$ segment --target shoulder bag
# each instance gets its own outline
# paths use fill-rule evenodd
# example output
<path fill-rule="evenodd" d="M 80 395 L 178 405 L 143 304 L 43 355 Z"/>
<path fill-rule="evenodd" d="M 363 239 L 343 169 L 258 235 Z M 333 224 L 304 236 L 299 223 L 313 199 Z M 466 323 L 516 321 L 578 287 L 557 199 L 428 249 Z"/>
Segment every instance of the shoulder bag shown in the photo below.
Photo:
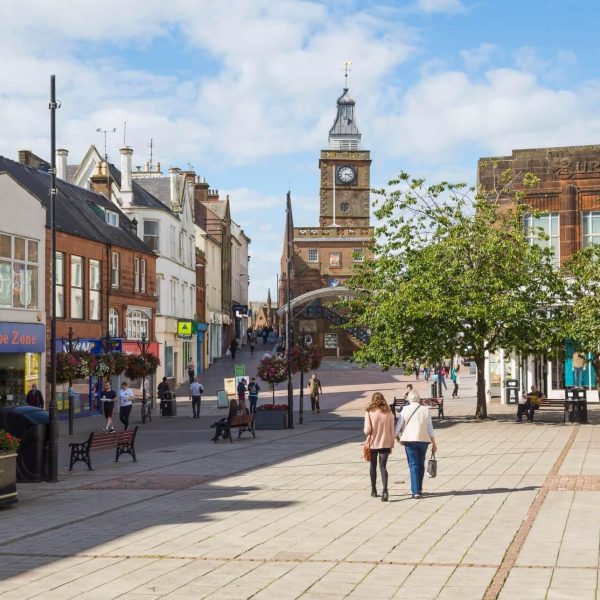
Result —
<path fill-rule="evenodd" d="M 435 478 L 437 474 L 437 461 L 435 458 L 435 454 L 432 450 L 431 458 L 428 460 L 427 469 L 427 473 L 428 477 L 433 478 Z"/>
<path fill-rule="evenodd" d="M 408 424 L 416 412 L 420 409 L 422 405 L 419 405 L 416 410 L 413 411 L 409 417 L 405 422 L 400 433 L 400 437 L 402 435 L 406 428 Z M 400 441 L 401 445 L 405 445 L 405 442 Z"/>
<path fill-rule="evenodd" d="M 372 424 L 370 414 L 371 413 L 367 412 L 371 431 L 369 434 L 365 444 L 363 447 L 363 457 L 365 461 L 370 462 L 371 458 L 371 453 L 370 444 L 372 432 L 373 428 L 372 429 Z"/>

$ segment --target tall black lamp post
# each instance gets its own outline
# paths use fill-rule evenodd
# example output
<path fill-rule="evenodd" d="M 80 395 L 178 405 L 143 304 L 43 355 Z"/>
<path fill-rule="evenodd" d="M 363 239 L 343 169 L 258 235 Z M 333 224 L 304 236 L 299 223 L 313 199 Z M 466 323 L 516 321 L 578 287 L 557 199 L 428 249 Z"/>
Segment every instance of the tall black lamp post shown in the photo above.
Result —
<path fill-rule="evenodd" d="M 141 339 L 137 343 L 141 353 L 145 358 L 147 351 L 150 344 L 147 340 L 146 332 L 142 332 Z M 145 387 L 146 379 L 145 373 L 142 379 L 142 401 L 145 406 L 146 400 L 146 385 Z"/>
<path fill-rule="evenodd" d="M 292 250 L 292 236 L 293 232 L 291 226 L 292 215 L 291 212 L 291 195 L 288 190 L 287 197 L 286 215 L 287 239 L 286 250 L 287 254 L 286 265 L 287 272 L 286 277 L 287 319 L 286 317 L 286 344 L 288 403 L 288 428 L 294 429 L 293 399 L 293 388 L 291 362 L 291 281 L 292 259 L 291 248 Z"/>
<path fill-rule="evenodd" d="M 74 337 L 72 327 L 69 327 L 67 338 L 62 337 L 62 343 L 63 351 L 71 355 L 78 349 L 80 340 Z M 73 435 L 74 407 L 72 385 L 72 381 L 69 379 L 68 386 L 68 397 L 69 407 L 68 411 L 69 425 L 69 435 Z"/>

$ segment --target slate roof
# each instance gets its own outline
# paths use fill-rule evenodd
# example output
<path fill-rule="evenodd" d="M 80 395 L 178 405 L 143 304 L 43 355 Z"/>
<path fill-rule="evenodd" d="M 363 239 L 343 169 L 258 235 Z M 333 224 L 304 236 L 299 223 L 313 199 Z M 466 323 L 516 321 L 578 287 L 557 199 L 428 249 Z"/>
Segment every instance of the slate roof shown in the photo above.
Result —
<path fill-rule="evenodd" d="M 134 178 L 132 181 L 133 200 L 132 206 L 158 209 L 166 211 L 176 216 L 178 216 L 166 204 L 162 202 L 150 192 L 139 184 Z M 109 166 L 111 178 L 115 181 L 120 189 L 121 187 L 121 174 L 120 170 L 116 168 L 114 164 L 110 164 Z"/>
<path fill-rule="evenodd" d="M 56 219 L 56 230 L 103 243 L 110 243 L 117 246 L 151 254 L 154 252 L 129 229 L 131 222 L 114 204 L 103 195 L 72 184 L 57 178 L 56 183 L 57 191 L 55 207 Z M 42 203 L 46 209 L 46 226 L 50 227 L 49 193 L 50 179 L 49 174 L 0 156 L 0 173 L 5 172 L 9 174 Z M 119 214 L 119 227 L 108 225 L 105 221 L 102 209 L 108 209 Z"/>
<path fill-rule="evenodd" d="M 137 183 L 145 190 L 161 201 L 161 202 L 170 207 L 171 200 L 170 195 L 170 177 L 157 177 L 153 178 L 147 177 L 142 178 L 137 177 L 132 180 Z"/>
<path fill-rule="evenodd" d="M 73 182 L 74 179 L 77 172 L 79 168 L 79 165 L 67 165 L 67 171 L 66 173 L 67 177 L 67 181 L 72 182 Z"/>

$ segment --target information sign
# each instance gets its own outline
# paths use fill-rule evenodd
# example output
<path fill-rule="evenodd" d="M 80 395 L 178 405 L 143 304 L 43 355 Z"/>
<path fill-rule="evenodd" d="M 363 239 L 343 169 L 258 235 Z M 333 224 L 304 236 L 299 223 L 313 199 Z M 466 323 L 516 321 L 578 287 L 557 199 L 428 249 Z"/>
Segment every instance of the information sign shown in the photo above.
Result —
<path fill-rule="evenodd" d="M 229 406 L 229 400 L 228 395 L 226 390 L 221 390 L 217 391 L 217 408 L 228 408 Z"/>

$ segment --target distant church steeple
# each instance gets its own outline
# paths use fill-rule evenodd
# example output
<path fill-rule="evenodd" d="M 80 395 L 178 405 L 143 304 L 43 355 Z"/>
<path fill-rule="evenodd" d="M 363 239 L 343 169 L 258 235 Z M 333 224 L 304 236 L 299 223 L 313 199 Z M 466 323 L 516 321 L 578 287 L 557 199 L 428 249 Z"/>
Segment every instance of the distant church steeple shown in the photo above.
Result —
<path fill-rule="evenodd" d="M 329 148 L 333 150 L 356 150 L 360 149 L 361 134 L 358 129 L 354 112 L 355 106 L 355 102 L 349 94 L 348 81 L 348 72 L 351 63 L 348 60 L 345 64 L 345 86 L 343 90 L 343 94 L 337 99 L 337 114 L 334 123 L 329 132 Z"/>

